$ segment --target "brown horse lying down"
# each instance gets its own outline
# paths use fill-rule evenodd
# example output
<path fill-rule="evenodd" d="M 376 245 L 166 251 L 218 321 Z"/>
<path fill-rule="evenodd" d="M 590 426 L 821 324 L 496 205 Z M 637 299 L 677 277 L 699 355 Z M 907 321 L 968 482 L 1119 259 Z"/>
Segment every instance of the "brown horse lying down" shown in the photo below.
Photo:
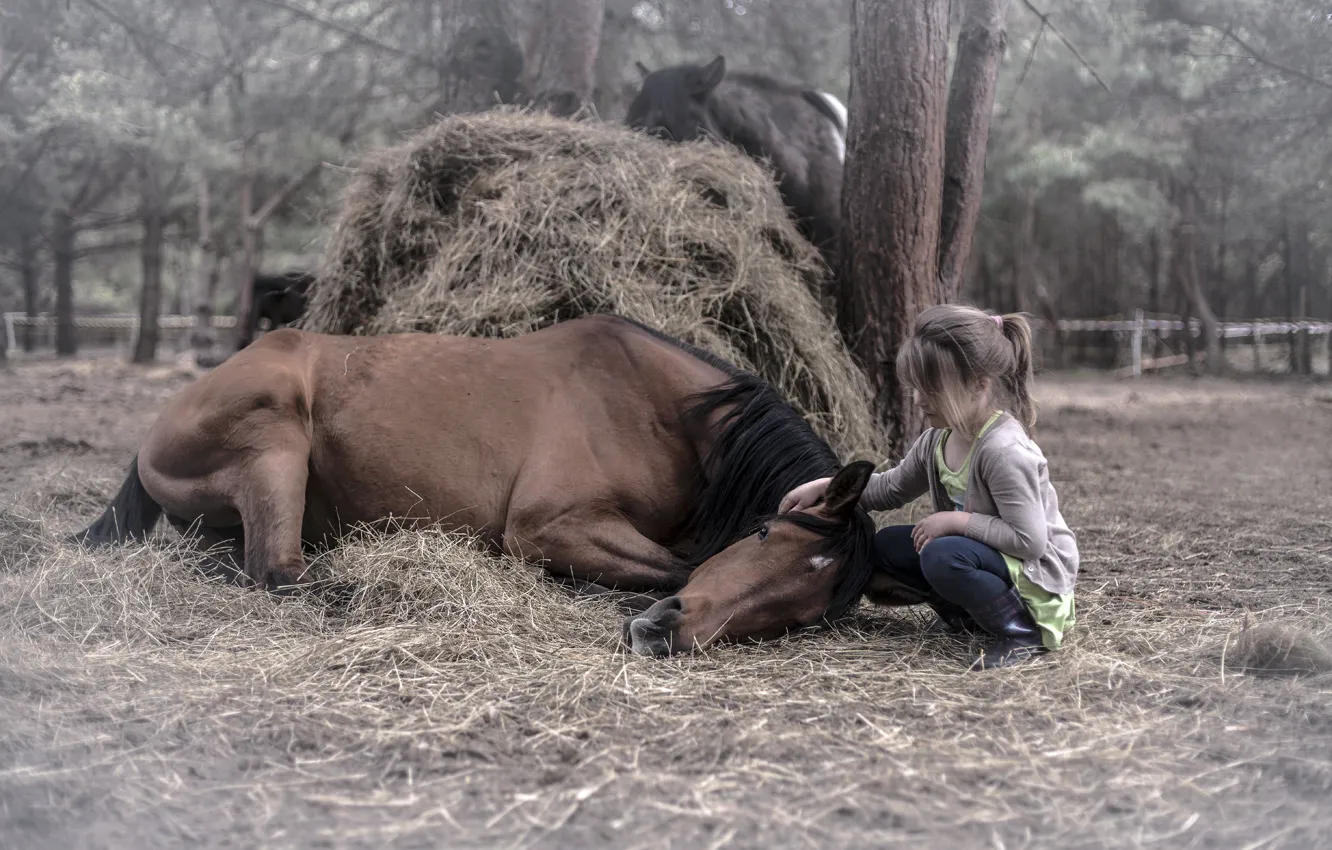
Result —
<path fill-rule="evenodd" d="M 437 523 L 478 533 L 494 549 L 539 562 L 551 573 L 585 587 L 646 593 L 660 600 L 625 622 L 625 639 L 636 653 L 663 656 L 727 639 L 759 639 L 839 617 L 859 598 L 870 577 L 871 520 L 856 503 L 873 467 L 864 461 L 842 468 L 822 505 L 812 512 L 773 518 L 781 497 L 799 483 L 839 472 L 835 454 L 769 385 L 698 349 L 621 318 L 602 316 L 573 320 L 511 340 L 408 334 L 363 337 L 321 335 L 286 329 L 269 333 L 172 398 L 145 437 L 123 487 L 100 519 L 75 538 L 93 544 L 144 538 L 164 511 L 176 528 L 198 534 L 209 547 L 230 547 L 237 570 L 262 587 L 275 588 L 307 582 L 304 546 L 330 543 L 357 523 Z"/>

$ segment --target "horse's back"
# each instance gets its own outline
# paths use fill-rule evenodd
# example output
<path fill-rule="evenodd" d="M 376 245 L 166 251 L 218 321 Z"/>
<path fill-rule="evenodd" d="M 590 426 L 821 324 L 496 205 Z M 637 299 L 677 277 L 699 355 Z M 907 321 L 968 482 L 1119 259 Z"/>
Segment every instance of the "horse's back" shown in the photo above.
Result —
<path fill-rule="evenodd" d="M 707 99 L 709 112 L 727 140 L 754 156 L 769 159 L 776 170 L 781 193 L 812 240 L 819 248 L 831 251 L 837 240 L 845 143 L 844 131 L 836 120 L 834 106 L 819 94 L 759 75 L 729 74 Z"/>
<path fill-rule="evenodd" d="M 313 506 L 315 513 L 337 514 L 340 523 L 368 521 L 387 514 L 429 517 L 452 516 L 459 525 L 496 532 L 504 527 L 511 506 L 525 495 L 543 499 L 579 490 L 599 496 L 645 489 L 642 484 L 676 476 L 686 460 L 673 424 L 687 395 L 724 380 L 725 374 L 674 345 L 613 317 L 586 317 L 510 339 L 407 334 L 365 338 L 310 338 L 313 345 L 324 348 L 313 366 L 311 473 L 325 504 Z"/>

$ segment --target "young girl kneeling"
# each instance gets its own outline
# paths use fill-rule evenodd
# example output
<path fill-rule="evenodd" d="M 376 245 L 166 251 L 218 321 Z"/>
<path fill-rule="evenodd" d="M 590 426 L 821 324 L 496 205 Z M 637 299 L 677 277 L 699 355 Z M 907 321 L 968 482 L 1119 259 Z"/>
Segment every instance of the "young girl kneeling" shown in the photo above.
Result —
<path fill-rule="evenodd" d="M 930 425 L 895 468 L 873 475 L 860 500 L 867 511 L 893 510 L 929 492 L 935 513 L 917 524 L 880 529 L 875 538 L 876 565 L 887 577 L 919 594 L 940 617 L 932 628 L 946 631 L 983 630 L 995 638 L 971 669 L 1007 666 L 1058 646 L 1074 621 L 1074 586 L 1079 564 L 1077 540 L 1060 513 L 1044 455 L 1029 435 L 1037 417 L 1032 396 L 1032 344 L 1030 327 L 1023 315 L 991 316 L 969 306 L 943 305 L 924 310 L 897 358 L 898 373 Z M 820 501 L 830 479 L 819 479 L 796 488 L 782 501 L 780 512 L 810 508 Z M 1002 389 L 1011 412 L 995 408 L 994 391 Z"/>

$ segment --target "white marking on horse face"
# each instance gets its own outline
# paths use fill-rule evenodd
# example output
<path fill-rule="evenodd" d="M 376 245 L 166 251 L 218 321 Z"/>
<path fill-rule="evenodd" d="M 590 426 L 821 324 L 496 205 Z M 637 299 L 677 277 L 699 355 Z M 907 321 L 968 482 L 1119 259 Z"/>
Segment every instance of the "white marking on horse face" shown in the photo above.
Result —
<path fill-rule="evenodd" d="M 832 556 L 826 555 L 818 555 L 811 557 L 810 562 L 814 570 L 818 571 L 832 564 L 835 560 Z"/>
<path fill-rule="evenodd" d="M 830 93 L 820 91 L 820 95 L 829 106 L 840 118 L 841 126 L 839 127 L 830 121 L 831 128 L 838 152 L 839 161 L 844 162 L 846 150 L 846 142 L 844 129 L 847 125 L 848 117 L 848 111 L 838 98 Z"/>

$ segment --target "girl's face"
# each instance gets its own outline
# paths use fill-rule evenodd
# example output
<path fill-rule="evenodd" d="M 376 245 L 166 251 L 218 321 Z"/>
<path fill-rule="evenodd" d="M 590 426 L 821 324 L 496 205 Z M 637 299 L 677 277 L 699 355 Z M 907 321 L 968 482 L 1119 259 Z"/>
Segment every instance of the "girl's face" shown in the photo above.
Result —
<path fill-rule="evenodd" d="M 976 383 L 968 387 L 965 394 L 956 400 L 960 412 L 967 421 L 977 426 L 989 415 L 991 382 L 988 377 L 979 379 Z M 946 428 L 951 426 L 942 412 L 945 406 L 932 396 L 917 389 L 913 389 L 913 400 L 924 415 L 929 426 L 935 428 Z"/>
<path fill-rule="evenodd" d="M 933 428 L 944 428 L 948 426 L 942 415 L 931 401 L 930 397 L 917 388 L 913 392 L 913 400 L 924 415 L 928 425 Z"/>

